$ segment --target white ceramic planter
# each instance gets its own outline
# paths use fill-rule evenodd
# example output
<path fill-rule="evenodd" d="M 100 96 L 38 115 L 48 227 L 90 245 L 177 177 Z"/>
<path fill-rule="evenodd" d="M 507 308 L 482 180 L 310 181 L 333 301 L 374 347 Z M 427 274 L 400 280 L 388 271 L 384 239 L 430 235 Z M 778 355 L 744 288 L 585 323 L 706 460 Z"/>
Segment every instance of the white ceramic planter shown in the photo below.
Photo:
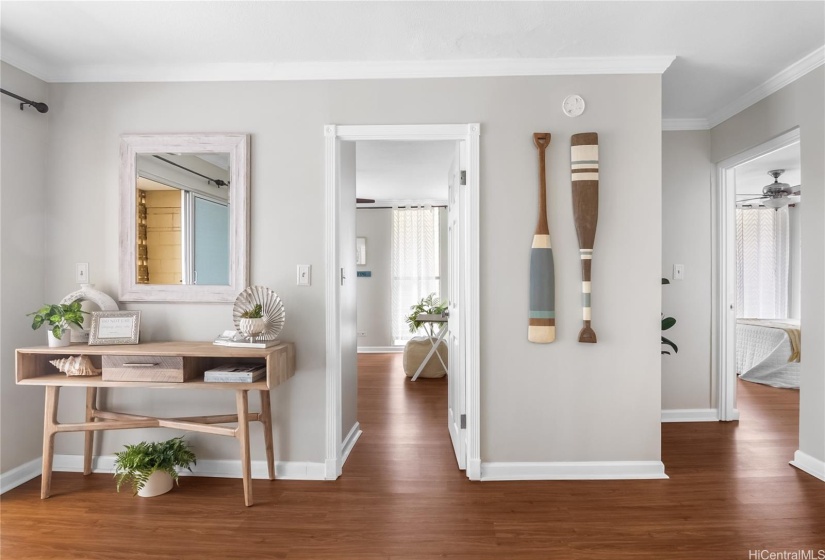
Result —
<path fill-rule="evenodd" d="M 247 337 L 254 337 L 262 333 L 266 327 L 266 320 L 263 318 L 241 318 L 239 324 L 239 328 L 242 334 Z"/>
<path fill-rule="evenodd" d="M 166 471 L 155 471 L 150 476 L 143 488 L 138 492 L 138 496 L 145 497 L 153 497 L 167 493 L 173 488 L 173 479 Z"/>
<path fill-rule="evenodd" d="M 71 341 L 71 334 L 68 330 L 64 330 L 63 334 L 61 339 L 57 339 L 53 334 L 51 330 L 47 330 L 48 343 L 49 347 L 62 347 L 69 346 Z"/>

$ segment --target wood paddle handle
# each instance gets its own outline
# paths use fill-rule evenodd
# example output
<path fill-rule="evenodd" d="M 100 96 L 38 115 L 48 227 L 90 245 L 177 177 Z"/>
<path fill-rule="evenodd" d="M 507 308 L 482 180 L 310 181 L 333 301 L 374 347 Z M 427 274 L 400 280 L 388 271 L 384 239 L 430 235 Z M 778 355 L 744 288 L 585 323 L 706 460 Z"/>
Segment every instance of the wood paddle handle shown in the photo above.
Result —
<path fill-rule="evenodd" d="M 588 343 L 597 343 L 596 333 L 591 327 L 591 276 L 593 252 L 598 215 L 599 167 L 598 162 L 598 133 L 582 133 L 571 136 L 571 153 L 572 193 L 574 220 L 579 243 L 582 274 L 582 291 L 583 327 L 579 334 L 579 342 Z"/>
<path fill-rule="evenodd" d="M 550 133 L 533 133 L 534 145 L 538 148 L 539 162 L 539 216 L 531 247 L 530 276 L 530 298 L 528 340 L 535 343 L 549 343 L 555 341 L 555 297 L 554 264 L 548 225 L 547 212 L 546 174 L 545 153 L 551 137 Z"/>
<path fill-rule="evenodd" d="M 549 230 L 547 214 L 546 175 L 546 150 L 551 138 L 551 133 L 533 133 L 534 145 L 538 148 L 539 156 L 539 216 L 535 232 L 536 235 L 549 235 Z"/>

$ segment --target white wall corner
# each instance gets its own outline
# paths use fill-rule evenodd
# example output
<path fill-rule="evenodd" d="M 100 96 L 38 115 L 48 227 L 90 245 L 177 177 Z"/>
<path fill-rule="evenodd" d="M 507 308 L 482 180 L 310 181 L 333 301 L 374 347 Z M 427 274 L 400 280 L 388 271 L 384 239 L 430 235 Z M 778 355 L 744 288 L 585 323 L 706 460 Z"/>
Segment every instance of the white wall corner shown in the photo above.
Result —
<path fill-rule="evenodd" d="M 342 443 L 342 454 L 338 471 L 340 472 L 355 444 L 363 433 L 360 427 L 360 423 L 356 422 Z"/>
<path fill-rule="evenodd" d="M 709 130 L 711 127 L 708 119 L 704 118 L 662 118 L 662 131 L 686 131 Z"/>
<path fill-rule="evenodd" d="M 594 461 L 590 462 L 490 462 L 481 464 L 481 481 L 549 480 L 614 480 L 637 479 L 665 479 L 669 478 L 664 471 L 664 464 L 660 461 Z"/>
<path fill-rule="evenodd" d="M 22 484 L 39 476 L 42 472 L 42 457 L 38 457 L 30 461 L 1 474 L 0 472 L 0 495 Z"/>
<path fill-rule="evenodd" d="M 794 453 L 794 458 L 789 464 L 821 480 L 825 481 L 825 461 L 817 459 L 799 450 Z"/>
<path fill-rule="evenodd" d="M 321 463 L 293 461 L 276 461 L 275 466 L 276 479 L 291 480 L 325 480 L 325 465 Z M 240 460 L 199 460 L 197 464 L 192 466 L 192 473 L 185 469 L 180 472 L 181 476 L 194 476 L 228 478 L 242 478 L 242 474 Z M 83 455 L 55 455 L 53 466 L 54 472 L 83 472 Z M 93 473 L 113 473 L 115 457 L 111 455 L 95 457 L 93 461 Z M 253 479 L 268 479 L 267 465 L 265 460 L 251 461 L 251 475 Z"/>
<path fill-rule="evenodd" d="M 761 84 L 712 114 L 708 118 L 710 128 L 714 127 L 802 77 L 825 63 L 825 46 L 823 46 L 782 70 Z"/>
<path fill-rule="evenodd" d="M 718 412 L 716 408 L 709 408 L 707 409 L 680 409 L 662 410 L 661 417 L 661 422 L 714 422 L 719 421 Z"/>

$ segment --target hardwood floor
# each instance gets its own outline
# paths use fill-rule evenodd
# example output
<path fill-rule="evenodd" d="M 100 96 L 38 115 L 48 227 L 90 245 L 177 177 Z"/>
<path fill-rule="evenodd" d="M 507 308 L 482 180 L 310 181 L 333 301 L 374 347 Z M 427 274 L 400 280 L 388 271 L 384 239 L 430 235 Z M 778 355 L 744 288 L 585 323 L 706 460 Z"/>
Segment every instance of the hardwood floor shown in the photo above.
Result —
<path fill-rule="evenodd" d="M 790 551 L 825 548 L 825 484 L 787 464 L 797 446 L 798 392 L 739 382 L 740 423 L 663 424 L 662 455 L 670 480 L 627 481 L 469 482 L 457 468 L 446 429 L 446 379 L 407 382 L 401 372 L 400 355 L 361 355 L 359 362 L 359 417 L 364 433 L 346 464 L 343 477 L 334 482 L 275 481 L 253 480 L 255 507 L 243 507 L 241 480 L 188 477 L 170 494 L 154 499 L 133 498 L 128 492 L 116 494 L 112 477 L 104 474 L 54 473 L 52 498 L 39 500 L 39 477 L 3 495 L 0 504 L 0 554 L 4 560 L 43 558 L 90 559 L 380 558 L 419 559 L 433 558 L 686 559 L 749 559 L 748 550 Z"/>

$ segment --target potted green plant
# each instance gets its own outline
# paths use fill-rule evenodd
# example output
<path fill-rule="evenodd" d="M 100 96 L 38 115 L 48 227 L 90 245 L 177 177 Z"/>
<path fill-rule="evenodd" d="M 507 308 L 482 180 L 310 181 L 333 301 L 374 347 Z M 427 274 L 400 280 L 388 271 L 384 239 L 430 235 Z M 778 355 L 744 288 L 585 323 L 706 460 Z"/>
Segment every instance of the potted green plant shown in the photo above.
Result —
<path fill-rule="evenodd" d="M 436 323 L 418 320 L 418 316 L 422 314 L 433 315 L 443 315 L 448 308 L 448 302 L 441 300 L 435 296 L 435 293 L 431 293 L 409 308 L 412 312 L 404 318 L 412 334 L 423 330 L 426 336 L 420 337 L 414 337 L 406 343 L 403 356 L 403 367 L 406 375 L 412 378 L 436 341 Z M 419 377 L 443 377 L 446 373 L 447 347 L 443 340 L 439 344 L 436 354 L 427 364 Z"/>
<path fill-rule="evenodd" d="M 666 317 L 662 314 L 661 325 L 661 330 L 664 331 L 673 327 L 676 323 L 676 319 L 672 317 Z M 678 353 L 678 349 L 675 343 L 663 336 L 661 336 L 661 344 L 666 345 L 673 349 L 674 353 Z M 662 284 L 670 284 L 669 280 L 666 278 L 662 278 Z M 671 355 L 670 351 L 662 349 L 661 354 Z"/>
<path fill-rule="evenodd" d="M 70 330 L 70 324 L 74 324 L 82 329 L 83 321 L 83 314 L 87 313 L 81 309 L 81 301 L 77 300 L 68 304 L 46 304 L 37 311 L 27 314 L 27 316 L 34 316 L 31 329 L 36 330 L 45 324 L 50 327 L 48 331 L 48 341 L 50 347 L 68 346 L 70 343 L 70 336 L 62 336 Z"/>
<path fill-rule="evenodd" d="M 266 322 L 263 316 L 262 304 L 255 304 L 253 308 L 243 311 L 240 316 L 239 327 L 242 334 L 249 338 L 255 337 L 264 331 L 266 327 Z"/>
<path fill-rule="evenodd" d="M 196 464 L 196 458 L 194 453 L 181 436 L 162 442 L 142 442 L 132 445 L 126 445 L 124 451 L 115 454 L 115 477 L 117 481 L 117 491 L 126 483 L 131 483 L 135 494 L 144 497 L 153 497 L 168 492 L 173 487 L 173 481 L 179 484 L 179 476 L 177 468 L 185 468 L 191 470 L 190 464 Z"/>

